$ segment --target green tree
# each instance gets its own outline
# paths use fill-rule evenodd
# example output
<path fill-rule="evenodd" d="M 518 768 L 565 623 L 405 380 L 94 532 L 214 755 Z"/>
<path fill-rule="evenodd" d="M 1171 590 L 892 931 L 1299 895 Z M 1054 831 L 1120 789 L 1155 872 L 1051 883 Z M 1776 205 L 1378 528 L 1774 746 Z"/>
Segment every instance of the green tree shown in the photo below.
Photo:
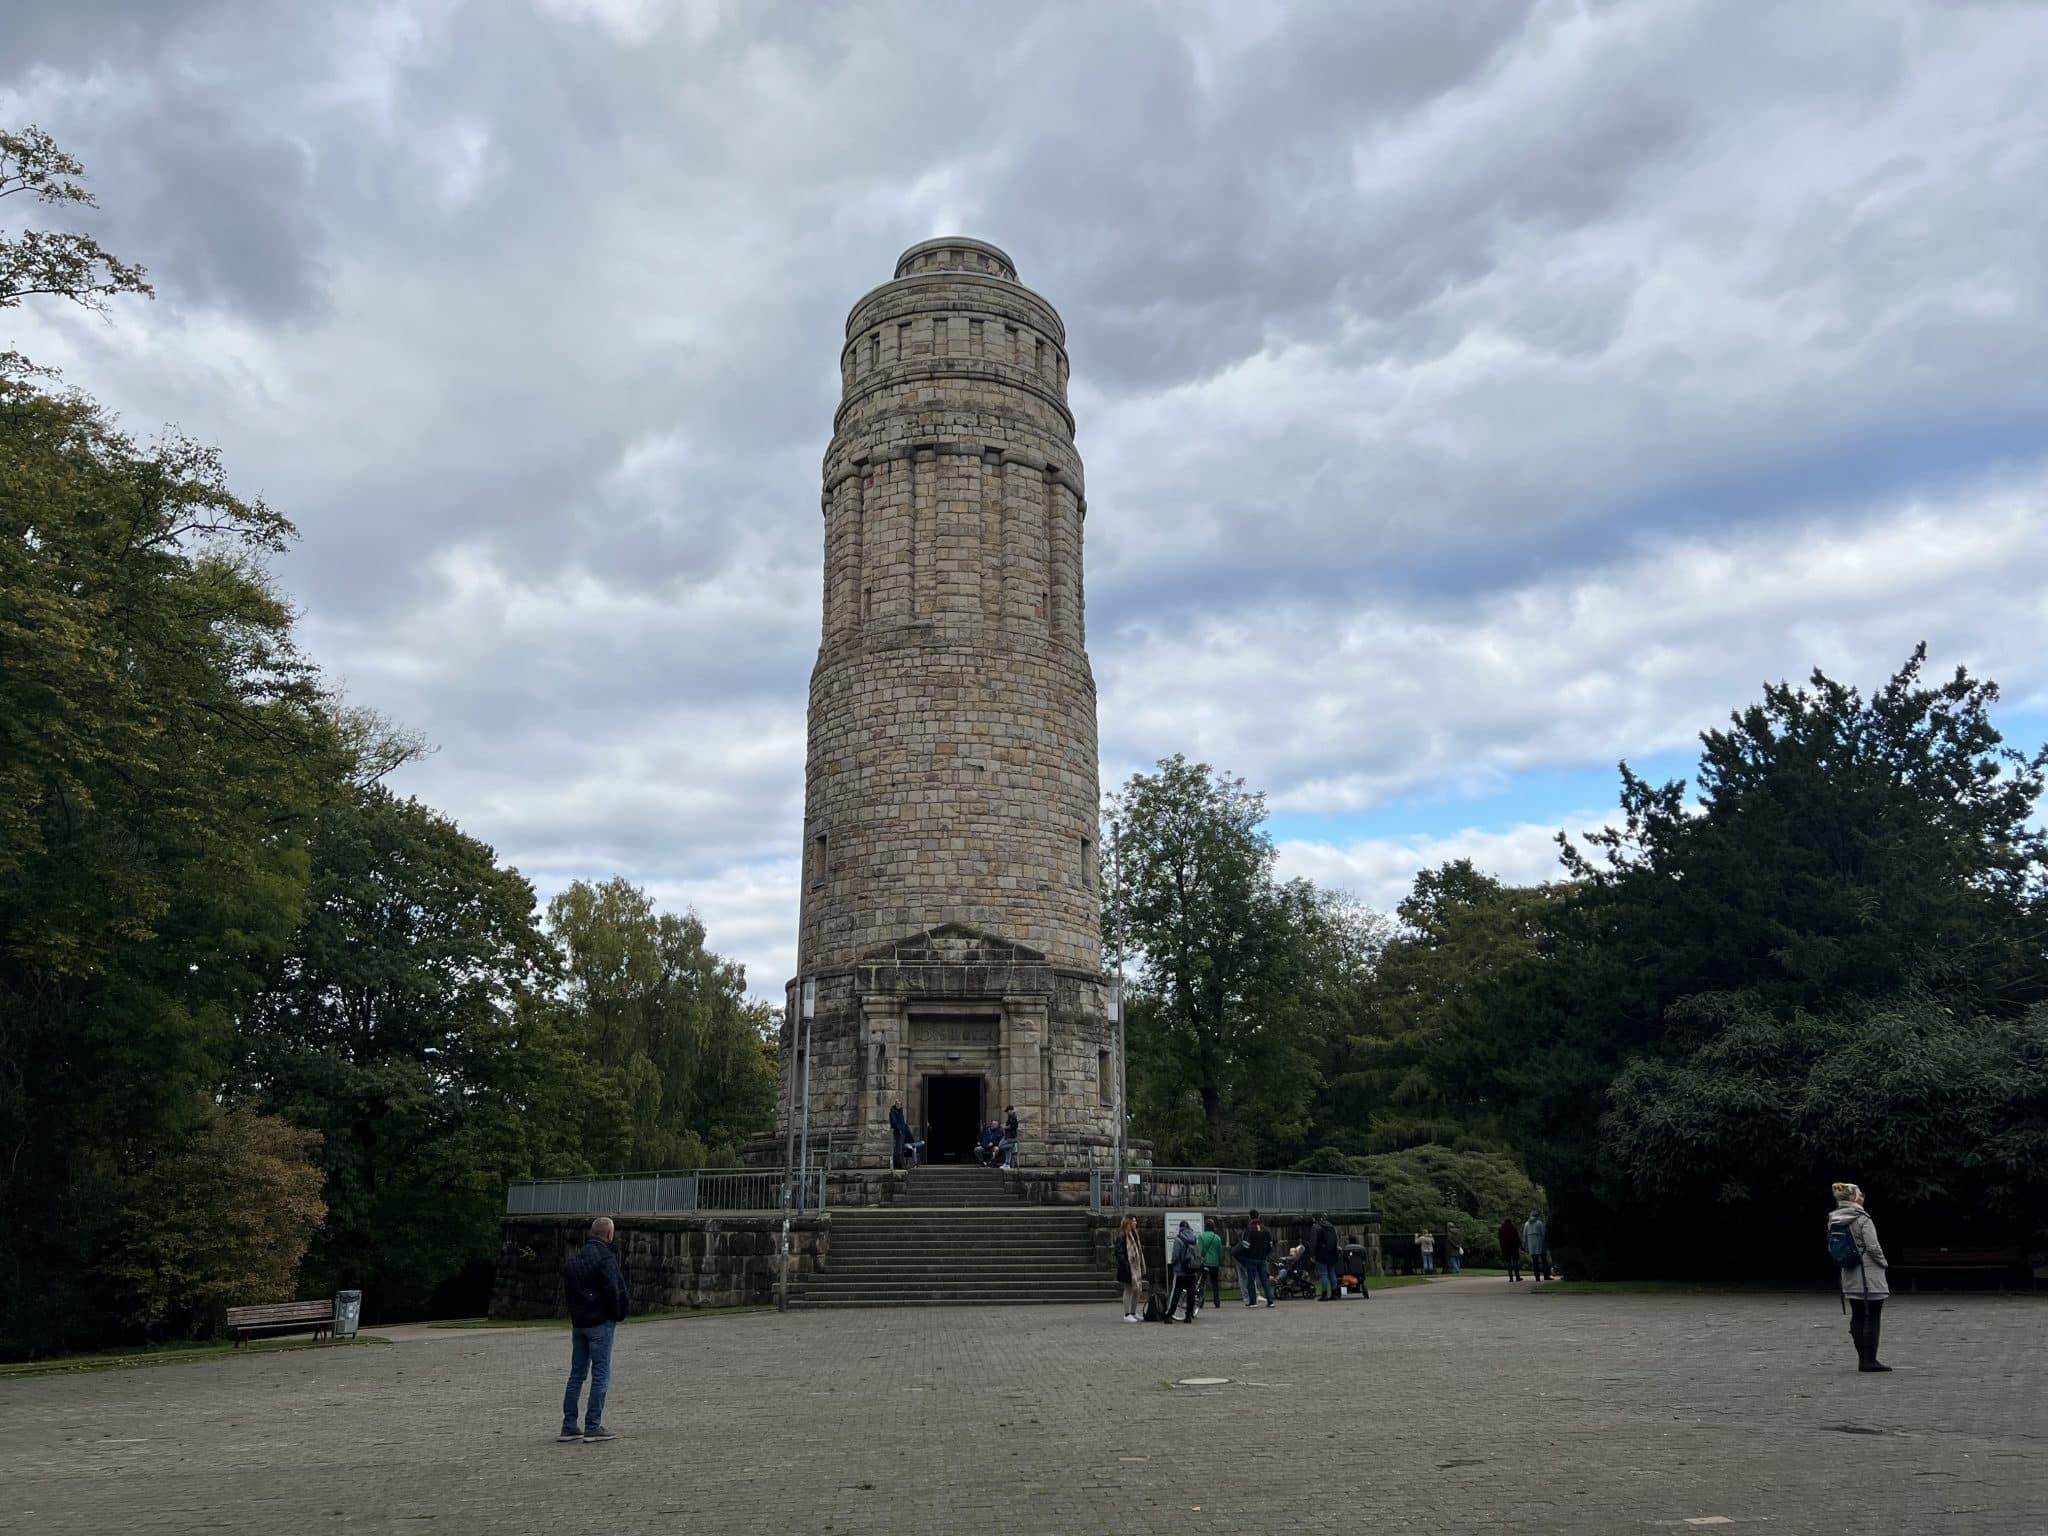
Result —
<path fill-rule="evenodd" d="M 1276 883 L 1263 796 L 1234 779 L 1177 756 L 1159 762 L 1156 773 L 1135 775 L 1106 805 L 1103 837 L 1105 946 L 1138 969 L 1127 1017 L 1134 1113 L 1162 1160 L 1198 1159 L 1241 1165 L 1308 1142 L 1321 1054 L 1352 991 L 1366 930 L 1344 903 L 1304 882 Z"/>
<path fill-rule="evenodd" d="M 270 1116 L 204 1101 L 196 1106 L 185 1137 L 162 1148 L 127 1180 L 116 1203 L 120 1223 L 105 1266 L 130 1308 L 126 1321 L 154 1334 L 201 1335 L 218 1331 L 228 1306 L 294 1299 L 301 1260 L 325 1213 L 321 1171 L 311 1157 L 319 1137 Z"/>
<path fill-rule="evenodd" d="M 555 976 L 556 955 L 537 925 L 533 889 L 515 871 L 498 866 L 491 850 L 430 809 L 373 786 L 323 815 L 313 846 L 312 883 L 305 919 L 271 982 L 244 1011 L 234 1090 L 297 1125 L 320 1133 L 328 1216 L 305 1265 L 308 1290 L 361 1287 L 367 1313 L 388 1319 L 431 1310 L 439 1287 L 476 1287 L 495 1245 L 505 1183 L 531 1174 L 587 1169 L 590 1138 L 604 1134 L 609 1089 L 581 1060 L 537 997 Z"/>
<path fill-rule="evenodd" d="M 1551 963 L 1533 991 L 1561 1023 L 1541 1090 L 1525 1097 L 1520 1131 L 1531 1159 L 1582 1241 L 1613 1233 L 1618 1241 L 1583 1254 L 1596 1265 L 1643 1267 L 1650 1251 L 1625 1237 L 1676 1197 L 1708 1252 L 1757 1255 L 1759 1236 L 1792 1231 L 1826 1182 L 1867 1157 L 1936 1223 L 1969 1223 L 1974 1213 L 2030 1207 L 1994 1192 L 1990 1165 L 1962 1157 L 1914 1096 L 1978 1105 L 1970 1132 L 1991 1144 L 2031 1146 L 2033 1134 L 2010 1080 L 2026 1081 L 2027 1010 L 2048 996 L 2043 832 L 2033 823 L 2048 755 L 2008 749 L 1989 718 L 1997 688 L 1959 671 L 1940 685 L 1923 682 L 1924 647 L 1870 698 L 1816 671 L 1806 689 L 1779 685 L 1704 739 L 1695 805 L 1681 782 L 1652 787 L 1623 768 L 1624 824 L 1564 850 L 1579 890 L 1556 916 Z M 1887 1160 L 1888 1139 L 1824 1117 L 1803 1097 L 1812 1083 L 1898 1112 L 1897 1132 L 1928 1158 L 1916 1175 Z M 2037 1211 L 2048 1208 L 2028 1153 L 2000 1162 Z M 1884 1040 L 1905 1077 L 1864 1050 Z M 1801 1137 L 1834 1136 L 1825 1151 Z"/>
<path fill-rule="evenodd" d="M 1401 930 L 1384 948 L 1374 972 L 1362 1032 L 1351 1040 L 1346 1071 L 1335 1081 L 1336 1090 L 1368 1117 L 1367 1150 L 1391 1150 L 1421 1143 L 1505 1145 L 1513 1102 L 1527 1089 L 1528 1068 L 1544 1049 L 1536 983 L 1544 967 L 1550 918 L 1562 893 L 1555 887 L 1511 888 L 1460 859 L 1418 875 L 1412 892 L 1397 909 Z"/>
<path fill-rule="evenodd" d="M 772 1121 L 777 1083 L 775 1058 L 768 1037 L 775 1015 L 746 1002 L 744 967 L 721 959 L 707 948 L 705 930 L 695 915 L 657 913 L 649 896 L 620 877 L 597 884 L 574 882 L 548 905 L 548 924 L 564 958 L 561 997 L 569 1031 L 581 1050 L 607 1072 L 630 1111 L 630 1137 L 623 1164 L 639 1170 L 735 1164 L 747 1136 L 766 1130 Z"/>
<path fill-rule="evenodd" d="M 235 1011 L 283 949 L 299 917 L 307 876 L 306 837 L 320 806 L 355 765 L 324 687 L 292 641 L 290 611 L 271 586 L 263 565 L 292 535 L 283 516 L 233 492 L 213 451 L 179 437 L 142 447 L 83 395 L 52 393 L 34 370 L 12 355 L 0 361 L 0 1351 L 22 1354 L 108 1336 L 139 1308 L 111 1261 L 125 1250 L 120 1201 L 161 1153 L 195 1136 L 226 1059 Z M 41 293 L 95 306 L 119 291 L 141 291 L 140 275 L 82 238 L 34 232 L 0 236 L 0 308 Z M 73 164 L 33 130 L 0 138 L 0 190 L 60 204 L 85 202 Z"/>
<path fill-rule="evenodd" d="M 28 228 L 0 236 L 0 308 L 14 307 L 30 296 L 56 297 L 93 310 L 104 310 L 107 298 L 124 293 L 152 294 L 142 268 L 123 261 L 104 250 L 95 239 L 81 232 Z M 0 199 L 14 198 L 70 210 L 98 206 L 83 184 L 84 168 L 44 131 L 32 125 L 18 132 L 0 131 Z"/>

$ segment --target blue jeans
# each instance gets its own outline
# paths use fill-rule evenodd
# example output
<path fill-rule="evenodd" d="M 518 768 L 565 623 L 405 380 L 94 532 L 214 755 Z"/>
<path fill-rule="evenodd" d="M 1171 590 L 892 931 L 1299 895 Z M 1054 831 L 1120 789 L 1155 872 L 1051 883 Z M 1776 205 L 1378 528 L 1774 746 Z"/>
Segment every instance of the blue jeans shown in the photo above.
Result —
<path fill-rule="evenodd" d="M 610 1380 L 612 1352 L 616 1323 L 608 1321 L 588 1327 L 573 1327 L 572 1363 L 563 1405 L 563 1432 L 574 1433 L 578 1426 L 578 1403 L 586 1376 L 589 1380 L 587 1415 L 581 1423 L 585 1433 L 600 1429 Z"/>
<path fill-rule="evenodd" d="M 1434 1251 L 1426 1250 L 1421 1253 L 1422 1269 L 1425 1274 L 1432 1274 L 1435 1270 Z"/>
<path fill-rule="evenodd" d="M 1454 1252 L 1448 1258 L 1449 1272 L 1454 1275 L 1461 1273 L 1462 1266 L 1461 1257 L 1458 1253 Z"/>
<path fill-rule="evenodd" d="M 1274 1301 L 1274 1291 L 1266 1260 L 1249 1260 L 1242 1263 L 1243 1279 L 1241 1287 L 1247 1304 L 1251 1303 L 1261 1289 L 1268 1303 Z"/>
<path fill-rule="evenodd" d="M 1000 1143 L 998 1161 L 1000 1165 L 1006 1168 L 1013 1166 L 1017 1145 L 1015 1140 L 1006 1138 Z"/>
<path fill-rule="evenodd" d="M 1318 1260 L 1317 1265 L 1320 1272 L 1322 1283 L 1328 1295 L 1334 1296 L 1340 1294 L 1340 1284 L 1338 1267 L 1335 1262 Z"/>

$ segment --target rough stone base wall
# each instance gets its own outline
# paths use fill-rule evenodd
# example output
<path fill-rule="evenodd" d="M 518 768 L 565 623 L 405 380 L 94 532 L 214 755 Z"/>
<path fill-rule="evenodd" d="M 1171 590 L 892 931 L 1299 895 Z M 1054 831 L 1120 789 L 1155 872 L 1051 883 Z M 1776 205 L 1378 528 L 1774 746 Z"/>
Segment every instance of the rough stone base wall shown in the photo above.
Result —
<path fill-rule="evenodd" d="M 616 1240 L 633 1314 L 773 1303 L 782 1230 L 780 1216 L 714 1216 L 618 1218 Z M 508 1320 L 566 1316 L 560 1272 L 563 1261 L 587 1239 L 589 1219 L 571 1216 L 507 1216 L 504 1221 L 489 1316 Z M 830 1249 L 830 1215 L 792 1220 L 790 1277 L 794 1282 L 822 1264 Z"/>

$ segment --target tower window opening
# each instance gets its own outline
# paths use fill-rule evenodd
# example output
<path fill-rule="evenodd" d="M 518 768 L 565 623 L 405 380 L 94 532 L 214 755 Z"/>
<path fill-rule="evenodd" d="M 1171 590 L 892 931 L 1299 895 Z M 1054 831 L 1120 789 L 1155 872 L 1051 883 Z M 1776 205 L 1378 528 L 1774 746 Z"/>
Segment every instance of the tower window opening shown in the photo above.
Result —
<path fill-rule="evenodd" d="M 932 318 L 931 351 L 934 357 L 945 355 L 949 348 L 948 318 L 942 315 L 937 315 Z"/>
<path fill-rule="evenodd" d="M 1019 360 L 1020 350 L 1020 334 L 1018 328 L 1013 326 L 1005 326 L 1006 344 L 1009 361 L 1014 364 Z"/>
<path fill-rule="evenodd" d="M 868 362 L 871 369 L 879 366 L 881 333 L 877 330 L 869 336 L 869 355 Z"/>
<path fill-rule="evenodd" d="M 911 321 L 898 322 L 897 333 L 896 360 L 900 363 L 907 360 L 910 350 L 910 341 Z"/>
<path fill-rule="evenodd" d="M 863 622 L 871 622 L 873 617 L 873 590 L 871 586 L 864 589 L 863 595 L 862 614 Z"/>
<path fill-rule="evenodd" d="M 1098 1104 L 1103 1107 L 1109 1107 L 1113 1104 L 1114 1094 L 1114 1082 L 1110 1052 L 1105 1049 L 1098 1051 L 1097 1065 L 1098 1085 Z"/>
<path fill-rule="evenodd" d="M 1046 346 L 1043 338 L 1038 338 L 1035 343 L 1034 362 L 1034 369 L 1038 374 L 1043 375 L 1045 371 L 1045 356 Z"/>

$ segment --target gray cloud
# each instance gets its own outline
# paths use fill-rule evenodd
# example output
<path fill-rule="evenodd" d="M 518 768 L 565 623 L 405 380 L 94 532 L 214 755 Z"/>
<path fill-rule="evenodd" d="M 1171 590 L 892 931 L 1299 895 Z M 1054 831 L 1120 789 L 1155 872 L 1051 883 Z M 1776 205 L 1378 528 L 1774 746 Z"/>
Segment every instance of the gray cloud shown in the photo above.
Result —
<path fill-rule="evenodd" d="M 1337 809 L 1681 744 L 1768 677 L 1826 662 L 1868 676 L 1922 637 L 1998 672 L 2016 698 L 2048 699 L 2032 570 L 2048 469 L 2048 107 L 2048 16 L 2035 9 L 1838 0 L 1780 9 L 1698 0 L 1648 7 L 1565 3 L 1038 6 L 667 4 L 659 0 L 419 0 L 375 6 L 41 2 L 11 11 L 0 120 L 42 122 L 88 162 L 104 206 L 94 231 L 157 276 L 160 299 L 103 323 L 56 311 L 10 313 L 6 336 L 145 426 L 169 420 L 224 447 L 239 485 L 270 497 L 304 532 L 279 574 L 306 609 L 309 640 L 356 696 L 427 730 L 443 750 L 406 779 L 548 887 L 616 868 L 698 908 L 771 989 L 789 967 L 805 682 L 818 631 L 817 465 L 829 434 L 844 313 L 913 240 L 954 228 L 996 240 L 1067 318 L 1090 499 L 1090 609 L 1107 775 L 1182 748 L 1250 773 L 1293 810 Z M 1375 893 L 1427 838 L 1289 852 L 1297 868 L 1355 869 Z M 1471 845 L 1511 864 L 1523 830 L 1475 828 Z"/>

